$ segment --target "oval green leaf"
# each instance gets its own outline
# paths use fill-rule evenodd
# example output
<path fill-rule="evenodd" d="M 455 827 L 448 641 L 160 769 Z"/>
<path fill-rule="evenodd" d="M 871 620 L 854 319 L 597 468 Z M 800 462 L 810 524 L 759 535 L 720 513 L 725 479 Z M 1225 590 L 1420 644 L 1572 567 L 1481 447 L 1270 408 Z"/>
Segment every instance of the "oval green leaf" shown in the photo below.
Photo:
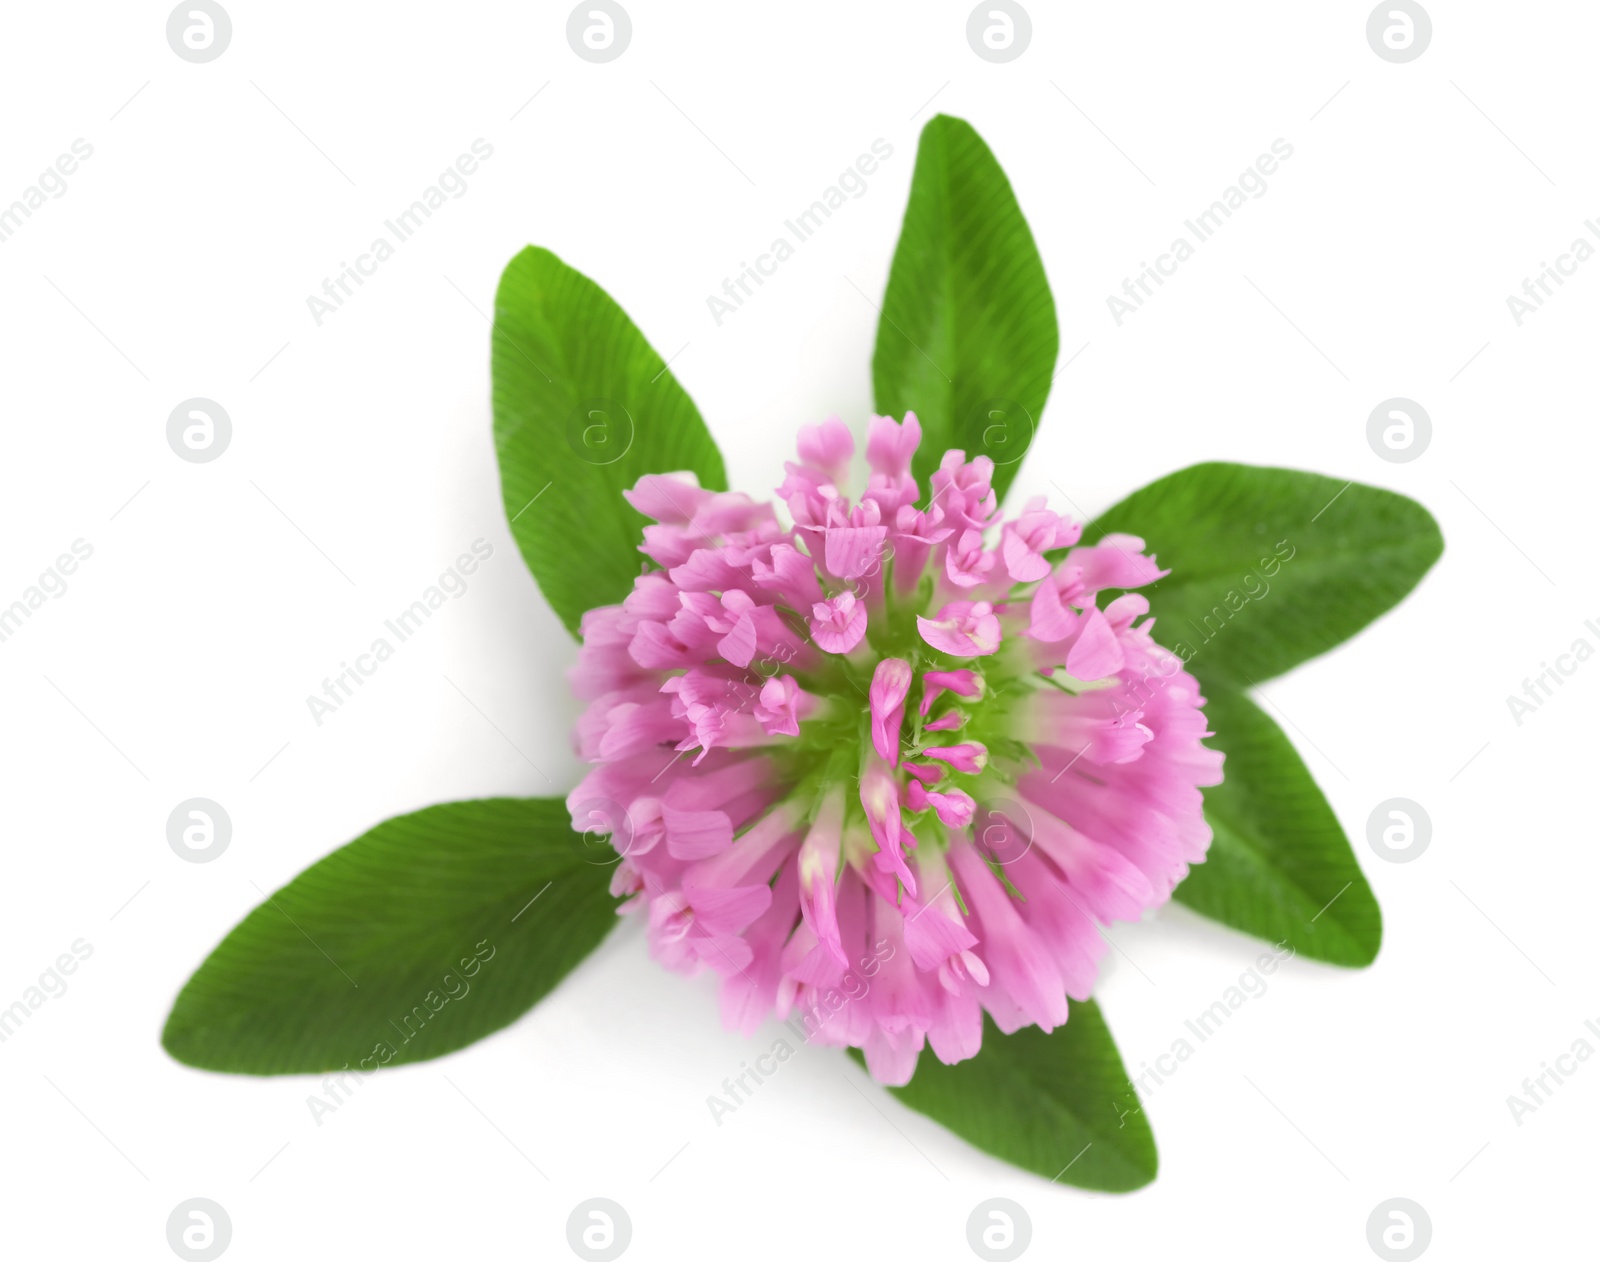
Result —
<path fill-rule="evenodd" d="M 1436 522 L 1424 507 L 1401 494 L 1363 484 L 1287 469 L 1214 462 L 1195 465 L 1157 480 L 1108 510 L 1085 530 L 1086 543 L 1113 532 L 1140 535 L 1170 575 L 1143 591 L 1150 600 L 1158 640 L 1185 660 L 1206 683 L 1225 680 L 1242 687 L 1271 678 L 1341 643 L 1399 602 L 1442 554 L 1443 540 Z"/>
<path fill-rule="evenodd" d="M 1153 1134 L 1097 1003 L 1071 1001 L 1068 1022 L 1047 1035 L 1034 1025 L 1004 1036 L 986 1014 L 982 1047 L 977 1057 L 947 1066 L 925 1048 L 909 1085 L 889 1089 L 903 1104 L 925 1114 L 984 1152 L 1055 1182 L 1102 1191 L 1127 1192 L 1148 1184 L 1157 1175 L 1158 1159 Z"/>
<path fill-rule="evenodd" d="M 692 470 L 704 488 L 726 490 L 726 476 L 720 453 L 691 399 L 624 311 L 595 283 L 546 250 L 528 246 L 507 265 L 497 292 L 492 348 L 494 430 L 505 508 L 519 549 L 549 603 L 574 636 L 586 609 L 622 601 L 645 562 L 638 549 L 646 520 L 621 495 L 644 474 Z"/>
<path fill-rule="evenodd" d="M 966 121 L 939 114 L 922 131 L 905 218 L 886 287 L 872 366 L 877 411 L 899 418 L 908 410 L 916 413 L 925 433 L 912 469 L 923 486 L 947 448 L 957 448 L 995 460 L 994 487 L 1003 497 L 1032 439 L 1050 391 L 1059 341 L 1054 303 L 1035 242 L 1008 180 L 990 149 Z"/>
<path fill-rule="evenodd" d="M 1363 967 L 1374 961 L 1382 941 L 1381 911 L 1335 815 L 1295 749 L 1276 723 L 1248 698 L 1224 687 L 1208 689 L 1206 715 L 1215 736 L 1207 742 L 1226 753 L 1223 783 L 1204 790 L 1206 816 L 1215 834 L 1205 862 L 1193 868 L 1173 893 L 1176 900 L 1220 922 L 1275 943 L 1286 943 L 1302 956 L 1348 967 Z"/>
<path fill-rule="evenodd" d="M 436 1057 L 464 1046 L 516 1020 L 599 944 L 615 922 L 609 867 L 589 863 L 560 800 L 496 798 L 437 805 L 388 820 L 311 866 L 253 910 L 214 950 L 179 993 L 161 1037 L 167 1052 L 185 1064 L 210 1070 L 258 1074 L 366 1070 Z"/>

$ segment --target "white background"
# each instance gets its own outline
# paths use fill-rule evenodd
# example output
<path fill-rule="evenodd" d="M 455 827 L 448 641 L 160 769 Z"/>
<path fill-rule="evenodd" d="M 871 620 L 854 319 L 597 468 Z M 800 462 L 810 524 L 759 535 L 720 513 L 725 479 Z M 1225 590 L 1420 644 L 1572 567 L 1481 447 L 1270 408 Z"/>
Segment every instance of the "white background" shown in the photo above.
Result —
<path fill-rule="evenodd" d="M 7 806 L 0 1002 L 10 1003 L 78 937 L 94 954 L 0 1051 L 7 1256 L 163 1259 L 172 1206 L 204 1195 L 232 1217 L 231 1258 L 564 1257 L 567 1214 L 591 1195 L 623 1203 L 635 1226 L 630 1257 L 967 1257 L 966 1216 L 992 1195 L 1026 1207 L 1038 1257 L 1365 1258 L 1367 1214 L 1395 1195 L 1426 1207 L 1438 1258 L 1576 1255 L 1592 1249 L 1598 1059 L 1517 1127 L 1505 1100 L 1600 1018 L 1593 931 L 1596 662 L 1517 726 L 1505 701 L 1600 617 L 1589 538 L 1600 262 L 1590 262 L 1519 328 L 1504 301 L 1600 214 L 1594 6 L 1435 4 L 1432 47 L 1406 66 L 1373 55 L 1363 3 L 1116 6 L 1036 3 L 1026 55 L 991 66 L 968 48 L 965 4 L 632 5 L 633 45 L 609 66 L 582 62 L 565 42 L 566 5 L 233 3 L 233 44 L 206 66 L 173 55 L 162 4 L 7 5 L 0 48 L 0 203 L 8 203 L 79 136 L 94 154 L 0 250 L 0 604 L 16 598 L 79 536 L 94 555 L 0 650 L 0 758 Z M 565 792 L 577 779 L 563 672 L 575 650 L 523 568 L 501 510 L 490 433 L 487 318 L 500 268 L 526 242 L 549 246 L 621 301 L 697 401 L 743 490 L 773 487 L 797 425 L 835 411 L 864 425 L 875 320 L 923 124 L 937 109 L 972 120 L 1009 172 L 1052 279 L 1065 363 L 1014 496 L 1061 486 L 1091 515 L 1153 477 L 1206 457 L 1295 466 L 1401 489 L 1438 515 L 1447 553 L 1413 597 L 1350 644 L 1266 689 L 1346 828 L 1385 912 L 1384 951 L 1366 972 L 1294 961 L 1147 1101 L 1163 1160 L 1155 1184 L 1131 1197 L 1093 1196 L 1008 1169 L 892 1101 L 836 1052 L 808 1047 L 718 1128 L 704 1101 L 760 1046 L 720 1029 L 712 982 L 662 973 L 627 924 L 527 1019 L 455 1057 L 380 1075 L 318 1126 L 305 1104 L 317 1081 L 203 1075 L 166 1059 L 157 1037 L 172 996 L 210 947 L 267 891 L 378 820 L 440 799 Z M 1260 953 L 1258 944 L 1174 907 L 1116 932 L 1099 997 L 1131 1068 L 1163 1051 Z M 480 536 L 495 554 L 451 605 L 319 728 L 304 699 Z M 1104 301 L 1280 136 L 1295 154 L 1143 310 L 1117 327 Z M 755 297 L 717 328 L 704 301 L 880 136 L 895 155 Z M 480 136 L 495 155 L 342 309 L 316 326 L 304 302 Z M 1384 463 L 1365 442 L 1367 413 L 1391 395 L 1415 398 L 1433 416 L 1433 444 L 1413 464 Z M 166 445 L 167 413 L 193 395 L 222 403 L 235 435 L 215 464 L 185 464 Z M 192 795 L 225 805 L 234 841 L 215 863 L 182 863 L 165 842 L 167 814 Z M 1432 847 L 1406 866 L 1382 862 L 1365 843 L 1368 813 L 1401 795 L 1432 816 Z"/>

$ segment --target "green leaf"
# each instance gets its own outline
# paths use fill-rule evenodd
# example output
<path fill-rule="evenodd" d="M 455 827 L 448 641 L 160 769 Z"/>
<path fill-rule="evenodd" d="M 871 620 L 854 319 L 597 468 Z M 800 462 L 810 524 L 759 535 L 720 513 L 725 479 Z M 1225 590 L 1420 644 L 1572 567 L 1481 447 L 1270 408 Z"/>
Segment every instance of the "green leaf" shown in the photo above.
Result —
<path fill-rule="evenodd" d="M 1055 307 L 1035 242 L 1005 175 L 986 144 L 966 121 L 939 114 L 922 131 L 906 214 L 887 285 L 872 366 L 877 412 L 897 417 L 915 411 L 925 434 L 912 468 L 923 486 L 947 448 L 988 455 L 995 461 L 994 487 L 1003 497 L 1028 447 L 1048 396 L 1059 346 Z"/>
<path fill-rule="evenodd" d="M 1071 1001 L 1067 1024 L 1047 1035 L 1033 1025 L 1004 1036 L 986 1014 L 982 1048 L 977 1056 L 952 1066 L 943 1064 L 925 1047 L 910 1084 L 890 1090 L 906 1105 L 926 1115 L 985 1152 L 1051 1180 L 1102 1191 L 1125 1192 L 1153 1181 L 1159 1164 L 1153 1135 L 1097 1003 Z"/>
<path fill-rule="evenodd" d="M 693 471 L 706 489 L 726 490 L 726 476 L 719 451 L 691 399 L 626 314 L 599 286 L 546 250 L 528 246 L 507 265 L 497 293 L 492 348 L 494 430 L 505 506 L 517 544 L 547 600 L 575 636 L 584 610 L 624 599 L 645 562 L 638 549 L 645 520 L 620 494 L 647 473 Z"/>
<path fill-rule="evenodd" d="M 1328 963 L 1363 967 L 1375 958 L 1382 940 L 1381 913 L 1336 817 L 1287 737 L 1242 691 L 1340 644 L 1401 600 L 1442 554 L 1444 540 L 1428 510 L 1401 494 L 1299 471 L 1211 462 L 1181 470 L 1145 487 L 1103 514 L 1085 533 L 1091 542 L 1112 531 L 1139 535 L 1172 573 L 1148 589 L 1157 640 L 1181 656 L 1206 690 L 1213 746 L 1227 753 L 1223 783 L 1205 791 L 1206 814 L 1215 832 L 1209 855 L 1174 892 L 1178 900 L 1222 922 Z"/>
<path fill-rule="evenodd" d="M 1204 791 L 1206 816 L 1215 834 L 1206 860 L 1178 885 L 1174 897 L 1200 913 L 1271 942 L 1290 944 L 1298 954 L 1338 965 L 1360 967 L 1372 963 L 1382 942 L 1381 912 L 1335 815 L 1286 735 L 1249 698 L 1225 688 L 1208 690 L 1206 714 L 1215 736 L 1207 743 L 1225 752 L 1224 782 Z"/>
<path fill-rule="evenodd" d="M 1444 545 L 1437 523 L 1423 506 L 1395 492 L 1300 471 L 1216 462 L 1195 465 L 1157 480 L 1108 510 L 1084 532 L 1087 543 L 1113 531 L 1140 536 L 1171 575 L 1144 591 L 1156 616 L 1156 639 L 1179 655 L 1206 684 L 1223 679 L 1241 687 L 1273 677 L 1341 643 L 1400 601 L 1440 556 Z"/>
<path fill-rule="evenodd" d="M 386 821 L 308 868 L 243 919 L 200 966 L 178 996 L 161 1037 L 168 1052 L 184 1064 L 220 1071 L 267 1074 L 375 1068 L 437 1057 L 479 1039 L 521 1016 L 600 943 L 615 922 L 609 867 L 589 863 L 560 800 L 495 798 L 437 805 Z"/>

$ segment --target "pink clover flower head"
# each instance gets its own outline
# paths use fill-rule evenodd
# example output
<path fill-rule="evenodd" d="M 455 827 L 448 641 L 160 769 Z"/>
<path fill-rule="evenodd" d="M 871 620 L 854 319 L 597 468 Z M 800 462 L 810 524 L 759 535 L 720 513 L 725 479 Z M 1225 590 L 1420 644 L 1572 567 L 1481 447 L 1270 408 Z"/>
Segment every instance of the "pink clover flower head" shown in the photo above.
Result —
<path fill-rule="evenodd" d="M 924 1048 L 948 1064 L 977 1054 L 987 1012 L 1001 1031 L 1059 1026 L 1094 987 L 1105 942 L 1099 927 L 1160 905 L 1211 843 L 1199 790 L 1221 781 L 1222 755 L 1205 747 L 1204 697 L 1180 656 L 1157 643 L 1142 588 L 1166 574 L 1132 535 L 1081 541 L 1081 527 L 1036 498 L 1011 520 L 999 517 L 990 460 L 947 451 L 925 486 L 912 474 L 922 427 L 912 417 L 872 419 L 865 439 L 867 482 L 851 497 L 856 441 L 838 418 L 805 428 L 774 505 L 700 487 L 687 475 L 646 475 L 626 496 L 650 519 L 640 551 L 653 563 L 622 604 L 588 611 L 572 683 L 584 706 L 574 743 L 591 768 L 568 800 L 577 830 L 609 837 L 618 857 L 610 888 L 646 925 L 652 955 L 672 969 L 716 975 L 726 1022 L 750 1034 L 775 1015 L 806 1041 L 861 1048 L 873 1075 L 889 1085 L 909 1082 Z"/>

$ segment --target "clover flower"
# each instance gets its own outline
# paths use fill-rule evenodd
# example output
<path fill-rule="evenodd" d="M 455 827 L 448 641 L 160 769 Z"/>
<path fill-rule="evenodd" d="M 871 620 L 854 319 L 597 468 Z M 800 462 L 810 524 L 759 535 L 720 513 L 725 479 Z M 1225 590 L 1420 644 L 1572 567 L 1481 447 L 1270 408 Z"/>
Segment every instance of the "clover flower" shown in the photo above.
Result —
<path fill-rule="evenodd" d="M 948 1064 L 979 1051 L 985 1010 L 1001 1031 L 1058 1027 L 1093 988 L 1105 942 L 1098 925 L 1137 917 L 1165 900 L 1210 843 L 1199 787 L 1220 782 L 1222 755 L 1201 745 L 1208 734 L 1198 682 L 1153 637 L 1141 588 L 1166 574 L 1133 535 L 1080 543 L 1081 527 L 1034 499 L 1012 520 L 998 517 L 990 459 L 946 451 L 925 495 L 910 471 L 922 429 L 910 415 L 871 420 L 865 454 L 870 473 L 859 499 L 844 494 L 855 441 L 839 419 L 804 428 L 778 494 L 791 525 L 769 503 L 701 489 L 690 475 L 646 475 L 626 497 L 651 520 L 640 550 L 654 562 L 622 604 L 587 611 L 572 684 L 586 706 L 576 729 L 579 752 L 594 765 L 567 801 L 577 830 L 608 835 L 619 857 L 611 889 L 647 922 L 652 955 L 674 970 L 718 974 L 725 1021 L 749 1034 L 769 1016 L 799 1020 L 808 1040 L 862 1048 L 870 1073 L 889 1085 L 909 1082 L 925 1041 Z"/>

